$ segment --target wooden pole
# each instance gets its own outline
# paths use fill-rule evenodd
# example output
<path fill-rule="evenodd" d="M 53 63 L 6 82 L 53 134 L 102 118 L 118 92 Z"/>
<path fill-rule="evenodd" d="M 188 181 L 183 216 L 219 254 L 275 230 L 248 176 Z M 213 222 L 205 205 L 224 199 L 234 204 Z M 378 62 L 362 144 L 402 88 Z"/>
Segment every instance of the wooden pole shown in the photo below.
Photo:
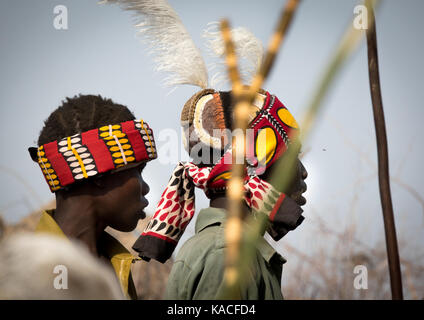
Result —
<path fill-rule="evenodd" d="M 369 77 L 376 136 L 378 156 L 378 170 L 380 197 L 382 207 L 389 269 L 392 295 L 393 300 L 403 300 L 402 281 L 400 263 L 393 210 L 391 195 L 389 172 L 388 149 L 386 130 L 383 106 L 380 82 L 376 30 L 374 9 L 370 0 L 365 0 L 368 11 L 368 22 L 367 37 L 368 57 Z"/>

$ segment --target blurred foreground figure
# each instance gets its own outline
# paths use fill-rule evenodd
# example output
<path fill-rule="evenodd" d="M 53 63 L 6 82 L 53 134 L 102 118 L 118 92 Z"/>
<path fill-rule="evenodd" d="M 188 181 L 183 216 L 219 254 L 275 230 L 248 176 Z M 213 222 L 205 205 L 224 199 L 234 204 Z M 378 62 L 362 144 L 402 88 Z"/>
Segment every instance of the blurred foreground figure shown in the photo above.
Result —
<path fill-rule="evenodd" d="M 48 235 L 44 235 L 29 233 L 18 233 L 0 241 L 0 299 L 125 299 L 118 282 L 112 271 L 101 262 L 94 258 L 82 244 Z"/>
<path fill-rule="evenodd" d="M 48 117 L 38 139 L 38 147 L 28 149 L 32 158 L 40 167 L 48 185 L 56 197 L 56 209 L 44 211 L 36 231 L 52 234 L 58 237 L 76 239 L 85 244 L 92 255 L 106 262 L 109 267 L 114 269 L 125 296 L 136 299 L 137 297 L 131 273 L 131 264 L 138 259 L 128 252 L 120 242 L 103 230 L 109 227 L 124 232 L 129 232 L 135 229 L 139 220 L 145 218 L 144 208 L 149 204 L 145 197 L 150 188 L 144 181 L 141 175 L 147 162 L 157 157 L 152 129 L 142 119 L 137 120 L 128 108 L 98 96 L 82 95 L 69 98 Z"/>

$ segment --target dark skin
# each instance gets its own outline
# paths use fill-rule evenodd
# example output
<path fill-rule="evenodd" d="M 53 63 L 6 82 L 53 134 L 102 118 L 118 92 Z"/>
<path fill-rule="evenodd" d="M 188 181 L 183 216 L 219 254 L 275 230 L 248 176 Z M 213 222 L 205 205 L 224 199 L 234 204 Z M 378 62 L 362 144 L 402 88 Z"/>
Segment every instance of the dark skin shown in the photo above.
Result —
<path fill-rule="evenodd" d="M 307 171 L 300 160 L 297 158 L 296 167 L 296 171 L 291 183 L 288 189 L 285 193 L 294 200 L 295 200 L 298 205 L 302 206 L 306 204 L 306 199 L 301 195 L 307 190 L 307 186 L 305 182 L 308 175 Z M 271 175 L 273 172 L 273 166 L 269 167 L 261 177 L 262 179 L 268 182 L 271 182 Z M 281 191 L 283 190 L 278 190 Z"/>
<path fill-rule="evenodd" d="M 150 190 L 148 184 L 142 179 L 142 174 L 145 164 L 140 165 L 140 166 L 118 172 L 105 175 L 96 179 L 91 179 L 80 185 L 73 186 L 70 190 L 56 192 L 56 207 L 54 218 L 57 223 L 67 237 L 77 239 L 83 242 L 88 248 L 93 255 L 100 257 L 99 244 L 101 235 L 105 228 L 109 226 L 119 231 L 125 232 L 129 232 L 135 229 L 139 219 L 143 219 L 146 215 L 143 210 L 148 204 L 148 202 L 145 196 Z"/>
<path fill-rule="evenodd" d="M 307 190 L 307 186 L 304 180 L 307 178 L 308 174 L 305 168 L 299 159 L 297 162 L 297 169 L 292 181 L 291 185 L 286 193 L 286 195 L 292 198 L 300 206 L 306 205 L 306 199 L 301 195 Z M 212 207 L 226 209 L 228 204 L 228 201 L 224 193 L 222 196 L 218 196 L 210 200 L 210 206 Z M 267 169 L 265 174 L 260 177 L 269 183 L 271 179 L 270 174 L 272 171 L 272 167 Z M 250 210 L 244 202 L 244 207 L 246 211 Z"/>

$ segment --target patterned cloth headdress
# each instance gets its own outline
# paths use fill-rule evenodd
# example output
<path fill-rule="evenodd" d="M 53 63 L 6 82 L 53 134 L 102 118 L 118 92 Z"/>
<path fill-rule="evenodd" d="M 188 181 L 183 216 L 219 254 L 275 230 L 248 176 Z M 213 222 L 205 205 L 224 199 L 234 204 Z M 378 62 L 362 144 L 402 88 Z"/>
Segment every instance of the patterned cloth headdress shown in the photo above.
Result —
<path fill-rule="evenodd" d="M 153 258 L 161 262 L 166 261 L 171 255 L 180 238 L 195 212 L 195 187 L 202 189 L 208 197 L 225 192 L 231 173 L 232 152 L 231 143 L 221 143 L 227 138 L 223 135 L 215 137 L 210 133 L 215 129 L 227 128 L 225 124 L 232 120 L 225 118 L 230 114 L 224 110 L 232 108 L 221 97 L 228 97 L 230 93 L 218 92 L 208 89 L 195 94 L 183 110 L 182 117 L 182 123 L 185 128 L 185 138 L 187 142 L 187 149 L 190 153 L 199 143 L 208 146 L 208 150 L 220 152 L 222 155 L 219 160 L 211 164 L 179 163 L 176 167 L 160 200 L 153 217 L 142 234 L 133 246 L 142 258 Z M 290 138 L 298 127 L 297 123 L 285 106 L 281 103 L 277 97 L 266 92 L 262 91 L 256 103 L 264 103 L 260 108 L 254 108 L 249 128 L 251 132 L 248 136 L 246 160 L 247 164 L 244 186 L 246 203 L 255 213 L 265 208 L 269 215 L 270 227 L 267 232 L 276 240 L 280 240 L 288 231 L 295 229 L 303 221 L 302 210 L 293 199 L 278 191 L 270 184 L 259 177 L 287 150 L 290 143 Z"/>
<path fill-rule="evenodd" d="M 38 163 L 50 188 L 51 192 L 55 192 L 77 182 L 112 171 L 122 170 L 157 158 L 156 147 L 152 130 L 144 120 L 132 120 L 117 124 L 109 125 L 70 136 L 37 147 L 28 148 L 32 159 Z"/>
<path fill-rule="evenodd" d="M 225 191 L 231 172 L 231 140 L 226 129 L 232 129 L 232 117 L 233 105 L 230 92 L 220 92 L 214 89 L 209 89 L 207 69 L 200 53 L 193 42 L 177 14 L 165 0 L 105 0 L 104 3 L 115 3 L 135 14 L 137 21 L 137 28 L 152 51 L 157 70 L 167 72 L 166 85 L 192 84 L 203 89 L 186 102 L 181 115 L 185 147 L 192 157 L 195 150 L 202 150 L 198 155 L 203 158 L 208 152 L 215 160 L 178 164 L 158 204 L 155 214 L 133 247 L 143 259 L 153 258 L 164 263 L 171 255 L 177 243 L 195 213 L 195 187 L 203 189 L 208 197 L 212 197 L 214 193 L 221 193 Z M 276 190 L 260 177 L 286 150 L 290 142 L 291 133 L 298 128 L 297 123 L 282 103 L 274 96 L 265 91 L 260 91 L 254 104 L 251 109 L 251 134 L 246 157 L 248 165 L 245 180 L 245 201 L 252 210 L 260 210 L 263 206 L 267 209 L 272 226 L 268 231 L 276 241 L 289 231 L 297 227 L 303 221 L 302 210 L 293 200 Z M 246 77 L 253 76 L 262 63 L 263 49 L 261 42 L 251 33 L 242 27 L 231 31 L 236 53 L 245 63 L 241 65 L 241 74 L 245 82 L 249 81 Z M 224 46 L 219 33 L 212 26 L 206 30 L 205 35 L 212 53 L 218 56 L 224 55 Z M 213 87 L 224 78 L 218 74 L 212 77 Z M 292 206 L 291 214 L 281 214 L 287 206 Z"/>

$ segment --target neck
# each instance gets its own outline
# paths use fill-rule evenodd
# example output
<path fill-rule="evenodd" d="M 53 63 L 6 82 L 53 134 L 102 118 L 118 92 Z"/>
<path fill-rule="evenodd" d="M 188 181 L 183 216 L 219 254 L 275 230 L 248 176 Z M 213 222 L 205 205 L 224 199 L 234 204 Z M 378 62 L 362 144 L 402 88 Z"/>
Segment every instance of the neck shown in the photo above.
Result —
<path fill-rule="evenodd" d="M 218 208 L 228 210 L 229 201 L 228 200 L 225 196 L 220 196 L 210 200 L 210 207 Z M 247 205 L 245 201 L 243 201 L 243 213 L 245 217 L 248 216 L 251 211 L 251 210 Z M 269 225 L 266 223 L 264 223 L 263 227 L 260 232 L 262 236 L 265 234 L 266 229 Z"/>
<path fill-rule="evenodd" d="M 219 208 L 223 209 L 228 210 L 229 206 L 229 202 L 227 198 L 224 196 L 220 196 L 210 200 L 210 207 Z M 246 215 L 249 211 L 250 213 L 250 209 L 245 202 L 244 200 L 243 202 L 243 211 Z"/>
<path fill-rule="evenodd" d="M 94 201 L 90 195 L 70 195 L 56 195 L 56 208 L 54 216 L 55 220 L 66 236 L 83 242 L 94 256 L 99 256 L 98 244 L 101 234 L 106 227 L 106 226 L 99 222 L 95 208 Z"/>
<path fill-rule="evenodd" d="M 222 197 L 217 197 L 210 200 L 210 207 L 225 209 L 227 209 L 228 203 L 227 198 L 224 196 L 220 196 Z"/>

